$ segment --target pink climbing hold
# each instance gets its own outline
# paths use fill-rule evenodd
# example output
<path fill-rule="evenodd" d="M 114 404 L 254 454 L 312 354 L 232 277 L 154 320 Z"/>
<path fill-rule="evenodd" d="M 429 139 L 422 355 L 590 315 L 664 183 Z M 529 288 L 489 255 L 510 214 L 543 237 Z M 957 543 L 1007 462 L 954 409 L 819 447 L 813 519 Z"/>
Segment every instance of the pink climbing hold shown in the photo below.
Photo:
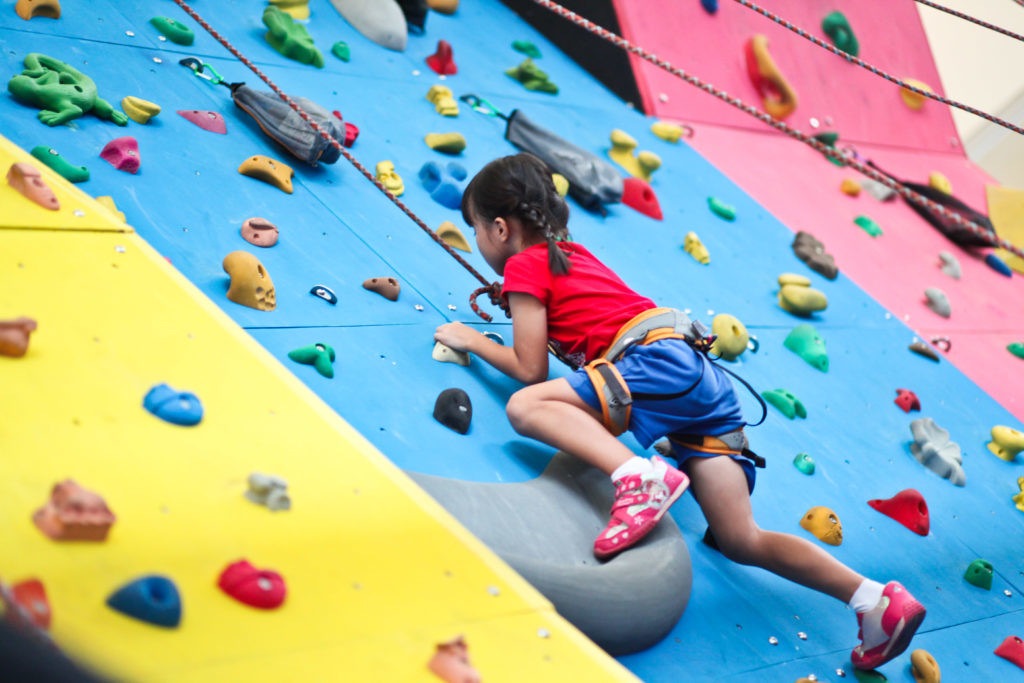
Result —
<path fill-rule="evenodd" d="M 622 203 L 656 220 L 663 220 L 663 214 L 657 197 L 648 183 L 640 178 L 631 177 L 623 180 L 623 188 Z"/>
<path fill-rule="evenodd" d="M 1003 642 L 993 653 L 1003 658 L 1024 669 L 1024 640 L 1017 636 L 1009 635 Z"/>
<path fill-rule="evenodd" d="M 220 134 L 227 134 L 226 122 L 219 113 L 211 111 L 189 110 L 178 110 L 177 113 L 195 125 L 207 131 Z"/>
<path fill-rule="evenodd" d="M 439 40 L 437 46 L 436 52 L 426 58 L 426 62 L 431 69 L 437 73 L 443 75 L 453 75 L 457 73 L 457 68 L 453 58 L 451 45 L 446 40 Z"/>
<path fill-rule="evenodd" d="M 134 137 L 126 136 L 109 141 L 100 153 L 100 157 L 112 164 L 116 169 L 134 174 L 140 169 L 140 156 L 137 142 Z"/>
<path fill-rule="evenodd" d="M 240 230 L 242 238 L 254 246 L 265 247 L 272 247 L 278 242 L 279 231 L 276 225 L 263 218 L 257 217 L 253 217 L 244 221 Z"/>
<path fill-rule="evenodd" d="M 897 389 L 897 396 L 894 400 L 895 404 L 900 407 L 903 411 L 908 413 L 913 410 L 920 411 L 921 408 L 919 400 L 915 393 L 907 389 Z"/>
<path fill-rule="evenodd" d="M 344 147 L 350 147 L 354 144 L 359 134 L 359 128 L 353 124 L 344 121 L 342 115 L 337 109 L 332 112 L 336 118 L 344 124 L 345 128 L 345 139 L 341 142 Z"/>
<path fill-rule="evenodd" d="M 27 198 L 45 209 L 56 211 L 60 208 L 60 204 L 53 191 L 43 180 L 40 171 L 30 164 L 23 162 L 15 162 L 9 169 L 7 175 L 8 184 Z"/>
<path fill-rule="evenodd" d="M 930 519 L 927 505 L 921 493 L 914 489 L 905 489 L 889 499 L 879 499 L 869 500 L 868 504 L 876 510 L 895 520 L 917 534 L 927 537 L 930 527 Z"/>
<path fill-rule="evenodd" d="M 221 573 L 217 585 L 231 597 L 247 605 L 261 609 L 275 609 L 282 604 L 286 596 L 286 588 L 283 577 L 277 572 L 270 570 L 259 570 L 244 559 L 228 565 Z"/>

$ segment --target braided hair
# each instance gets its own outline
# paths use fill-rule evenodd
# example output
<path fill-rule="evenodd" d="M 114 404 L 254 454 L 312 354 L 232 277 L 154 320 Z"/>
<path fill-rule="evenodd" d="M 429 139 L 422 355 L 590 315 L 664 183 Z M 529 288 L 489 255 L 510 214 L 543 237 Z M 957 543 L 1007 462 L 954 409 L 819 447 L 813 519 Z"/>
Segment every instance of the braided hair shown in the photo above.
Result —
<path fill-rule="evenodd" d="M 473 217 L 491 222 L 500 217 L 513 216 L 520 220 L 526 230 L 544 239 L 547 244 L 549 268 L 554 275 L 567 274 L 571 267 L 566 254 L 557 243 L 569 239 L 568 227 L 569 207 L 556 190 L 548 166 L 532 154 L 522 153 L 492 160 L 471 180 L 463 193 L 461 207 L 464 220 L 471 226 Z"/>

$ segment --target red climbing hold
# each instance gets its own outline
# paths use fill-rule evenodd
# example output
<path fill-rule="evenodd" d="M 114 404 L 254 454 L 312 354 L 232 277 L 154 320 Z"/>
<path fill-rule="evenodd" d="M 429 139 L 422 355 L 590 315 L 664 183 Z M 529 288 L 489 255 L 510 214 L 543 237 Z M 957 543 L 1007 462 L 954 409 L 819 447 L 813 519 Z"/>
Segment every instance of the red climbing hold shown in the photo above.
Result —
<path fill-rule="evenodd" d="M 897 521 L 915 533 L 924 536 L 928 535 L 930 526 L 928 507 L 921 493 L 914 489 L 905 489 L 889 499 L 879 499 L 869 500 L 868 503 L 871 507 Z"/>
<path fill-rule="evenodd" d="M 359 131 L 358 127 L 351 123 L 345 122 L 340 111 L 335 110 L 331 113 L 345 125 L 345 139 L 341 141 L 342 145 L 346 147 L 351 147 L 354 143 L 359 135 Z"/>
<path fill-rule="evenodd" d="M 663 214 L 657 197 L 648 183 L 640 178 L 631 177 L 623 181 L 622 203 L 656 220 L 663 220 Z"/>
<path fill-rule="evenodd" d="M 436 52 L 426 58 L 426 62 L 431 69 L 437 73 L 443 75 L 453 75 L 457 73 L 457 67 L 453 60 L 452 49 L 449 43 L 444 40 L 439 40 Z"/>
<path fill-rule="evenodd" d="M 227 134 L 226 124 L 223 118 L 219 113 L 211 111 L 189 110 L 178 110 L 177 113 L 195 125 L 207 131 L 220 134 Z"/>
<path fill-rule="evenodd" d="M 1007 637 L 999 647 L 993 653 L 1015 664 L 1024 670 L 1024 640 L 1017 636 L 1012 635 Z"/>
<path fill-rule="evenodd" d="M 274 609 L 282 604 L 286 595 L 286 587 L 282 576 L 271 570 L 258 570 L 246 560 L 240 560 L 227 566 L 219 577 L 218 586 L 231 597 L 247 605 L 261 609 Z"/>
<path fill-rule="evenodd" d="M 11 586 L 11 593 L 15 603 L 23 609 L 24 615 L 28 617 L 32 624 L 41 629 L 49 629 L 52 615 L 50 607 L 43 584 L 39 579 L 30 579 Z"/>
<path fill-rule="evenodd" d="M 897 398 L 893 400 L 895 404 L 900 407 L 903 411 L 908 413 L 913 410 L 920 411 L 921 408 L 919 400 L 915 393 L 907 389 L 897 389 Z"/>

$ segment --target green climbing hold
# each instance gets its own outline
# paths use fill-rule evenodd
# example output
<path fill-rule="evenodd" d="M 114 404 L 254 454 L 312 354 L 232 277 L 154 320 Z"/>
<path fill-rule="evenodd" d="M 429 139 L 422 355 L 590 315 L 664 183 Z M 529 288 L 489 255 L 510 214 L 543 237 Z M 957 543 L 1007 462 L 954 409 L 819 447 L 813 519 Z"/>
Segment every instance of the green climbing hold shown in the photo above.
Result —
<path fill-rule="evenodd" d="M 800 453 L 795 456 L 793 462 L 794 466 L 801 472 L 806 475 L 813 475 L 815 471 L 815 463 L 812 457 L 806 453 Z"/>
<path fill-rule="evenodd" d="M 171 18 L 160 16 L 151 18 L 149 23 L 155 27 L 159 32 L 169 40 L 174 43 L 185 46 L 191 46 L 194 42 L 195 36 L 193 31 L 187 26 Z"/>
<path fill-rule="evenodd" d="M 834 150 L 839 138 L 839 134 L 836 132 L 829 131 L 827 132 L 823 132 L 813 136 L 813 139 Z M 842 159 L 838 159 L 828 155 L 825 155 L 828 160 L 834 164 L 841 167 L 845 167 L 846 163 Z"/>
<path fill-rule="evenodd" d="M 731 221 L 735 220 L 736 214 L 735 208 L 726 204 L 714 197 L 708 197 L 707 199 L 708 207 L 713 213 L 727 221 Z"/>
<path fill-rule="evenodd" d="M 1020 342 L 1013 342 L 1006 347 L 1008 351 L 1016 357 L 1024 359 L 1024 343 Z"/>
<path fill-rule="evenodd" d="M 854 676 L 859 683 L 882 683 L 888 680 L 885 675 L 876 670 L 868 670 L 853 668 Z"/>
<path fill-rule="evenodd" d="M 115 110 L 112 105 L 99 97 L 96 86 L 92 79 L 63 62 L 39 53 L 29 53 L 24 58 L 25 70 L 20 74 L 12 77 L 7 86 L 13 97 L 19 102 L 42 109 L 36 117 L 47 126 L 55 126 L 79 117 L 90 111 L 100 119 L 111 121 L 121 126 L 127 125 L 127 115 Z"/>
<path fill-rule="evenodd" d="M 991 590 L 993 578 L 993 568 L 992 564 L 983 559 L 978 558 L 970 563 L 964 575 L 964 579 L 969 583 L 980 588 Z"/>
<path fill-rule="evenodd" d="M 83 166 L 75 166 L 66 160 L 55 150 L 44 145 L 40 145 L 31 150 L 32 156 L 46 165 L 70 182 L 75 183 L 85 182 L 89 179 L 90 174 L 87 168 Z"/>
<path fill-rule="evenodd" d="M 859 44 L 847 19 L 840 11 L 834 11 L 824 18 L 822 24 L 822 30 L 832 41 L 836 48 L 854 57 L 859 55 Z"/>
<path fill-rule="evenodd" d="M 322 54 L 314 45 L 312 39 L 304 25 L 295 22 L 290 15 L 273 5 L 268 5 L 264 11 L 262 18 L 264 24 L 268 29 L 265 37 L 268 43 L 283 56 L 301 63 L 314 65 L 318 68 L 324 68 L 325 62 Z"/>
<path fill-rule="evenodd" d="M 790 392 L 784 389 L 778 389 L 770 391 L 762 392 L 761 396 L 770 404 L 777 408 L 788 418 L 792 420 L 795 417 L 806 418 L 807 414 L 806 410 L 802 403 Z"/>
<path fill-rule="evenodd" d="M 825 347 L 825 343 L 812 325 L 806 323 L 797 326 L 789 333 L 784 342 L 786 348 L 796 353 L 809 364 L 823 372 L 828 372 L 829 362 Z"/>
<path fill-rule="evenodd" d="M 540 50 L 532 42 L 523 40 L 517 40 L 512 43 L 513 49 L 533 59 L 538 59 L 542 57 Z"/>
<path fill-rule="evenodd" d="M 342 41 L 338 41 L 332 46 L 331 51 L 335 56 L 345 62 L 350 62 L 350 49 L 346 42 Z"/>
<path fill-rule="evenodd" d="M 522 83 L 525 88 L 529 90 L 543 92 L 556 95 L 559 91 L 559 87 L 550 81 L 548 75 L 533 63 L 532 59 L 526 58 L 522 63 L 515 67 L 504 71 L 507 75 Z"/>
<path fill-rule="evenodd" d="M 292 360 L 299 363 L 311 365 L 323 376 L 329 378 L 333 378 L 334 374 L 334 370 L 332 364 L 335 359 L 335 350 L 330 346 L 322 342 L 307 346 L 288 352 L 288 357 Z"/>
<path fill-rule="evenodd" d="M 866 216 L 862 215 L 854 218 L 854 223 L 863 229 L 868 234 L 872 237 L 877 237 L 883 234 L 881 227 L 872 219 Z"/>

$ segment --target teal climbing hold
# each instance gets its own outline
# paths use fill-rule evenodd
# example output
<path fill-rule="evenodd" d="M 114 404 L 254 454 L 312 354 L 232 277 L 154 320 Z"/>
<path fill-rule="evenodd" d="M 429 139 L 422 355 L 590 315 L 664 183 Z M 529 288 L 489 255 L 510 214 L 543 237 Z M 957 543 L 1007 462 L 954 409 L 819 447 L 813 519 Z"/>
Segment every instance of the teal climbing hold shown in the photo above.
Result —
<path fill-rule="evenodd" d="M 722 201 L 714 197 L 707 197 L 708 208 L 716 215 L 728 221 L 732 221 L 735 220 L 736 214 L 735 208 L 722 202 Z"/>
<path fill-rule="evenodd" d="M 859 44 L 847 18 L 839 10 L 826 15 L 822 23 L 822 30 L 832 41 L 836 48 L 854 57 L 859 55 Z"/>
<path fill-rule="evenodd" d="M 323 376 L 327 378 L 333 378 L 334 374 L 334 369 L 332 364 L 336 357 L 334 349 L 329 345 L 322 343 L 317 343 L 291 351 L 287 355 L 293 361 L 304 364 L 311 365 Z"/>
<path fill-rule="evenodd" d="M 815 463 L 812 457 L 806 453 L 800 453 L 795 456 L 793 462 L 794 466 L 801 472 L 806 475 L 813 475 L 815 471 Z"/>
<path fill-rule="evenodd" d="M 876 670 L 868 670 L 853 668 L 854 676 L 859 683 L 882 683 L 888 681 L 885 675 Z"/>
<path fill-rule="evenodd" d="M 834 150 L 839 138 L 839 134 L 836 132 L 829 131 L 817 134 L 813 136 L 813 139 Z M 825 155 L 827 159 L 834 164 L 841 167 L 845 167 L 846 163 L 842 159 L 838 159 L 828 155 Z"/>
<path fill-rule="evenodd" d="M 993 568 L 992 564 L 983 559 L 978 558 L 970 563 L 964 575 L 964 579 L 969 583 L 973 585 L 987 590 L 991 590 L 993 578 Z"/>
<path fill-rule="evenodd" d="M 342 41 L 338 41 L 332 46 L 331 51 L 335 56 L 345 62 L 350 62 L 350 49 L 346 42 Z"/>
<path fill-rule="evenodd" d="M 868 234 L 872 237 L 877 237 L 883 234 L 883 231 L 876 221 L 864 215 L 860 215 L 854 219 L 854 223 L 863 229 Z"/>
<path fill-rule="evenodd" d="M 761 396 L 770 404 L 777 408 L 788 418 L 792 420 L 796 417 L 806 418 L 807 414 L 806 410 L 802 403 L 790 392 L 784 389 L 778 389 L 770 391 L 762 392 Z"/>
<path fill-rule="evenodd" d="M 813 326 L 805 323 L 797 326 L 789 333 L 784 342 L 786 348 L 796 353 L 809 364 L 823 372 L 828 372 L 829 366 L 829 360 L 826 352 L 825 343 Z"/>
<path fill-rule="evenodd" d="M 325 62 L 322 53 L 314 46 L 312 38 L 304 26 L 296 22 L 290 15 L 273 5 L 268 5 L 264 11 L 262 18 L 264 24 L 268 29 L 265 37 L 267 41 L 274 49 L 287 58 L 306 64 L 310 64 L 319 68 L 324 68 Z"/>
<path fill-rule="evenodd" d="M 195 36 L 193 31 L 187 26 L 171 18 L 160 16 L 151 18 L 149 23 L 153 25 L 159 32 L 169 40 L 174 43 L 185 46 L 191 46 L 194 42 Z"/>
<path fill-rule="evenodd" d="M 90 174 L 87 168 L 83 166 L 75 166 L 66 160 L 54 149 L 43 145 L 32 148 L 31 152 L 32 156 L 46 165 L 70 182 L 75 183 L 80 183 L 89 180 Z"/>
<path fill-rule="evenodd" d="M 540 50 L 532 42 L 524 40 L 517 40 L 512 43 L 513 49 L 533 59 L 538 59 L 542 57 Z"/>
<path fill-rule="evenodd" d="M 1024 343 L 1020 342 L 1013 342 L 1006 346 L 1008 351 L 1016 357 L 1024 359 Z"/>
<path fill-rule="evenodd" d="M 180 624 L 182 612 L 182 603 L 179 591 L 173 581 L 167 577 L 156 575 L 147 575 L 129 582 L 110 595 L 106 602 L 109 607 L 126 615 L 151 624 L 168 628 L 175 628 Z"/>

